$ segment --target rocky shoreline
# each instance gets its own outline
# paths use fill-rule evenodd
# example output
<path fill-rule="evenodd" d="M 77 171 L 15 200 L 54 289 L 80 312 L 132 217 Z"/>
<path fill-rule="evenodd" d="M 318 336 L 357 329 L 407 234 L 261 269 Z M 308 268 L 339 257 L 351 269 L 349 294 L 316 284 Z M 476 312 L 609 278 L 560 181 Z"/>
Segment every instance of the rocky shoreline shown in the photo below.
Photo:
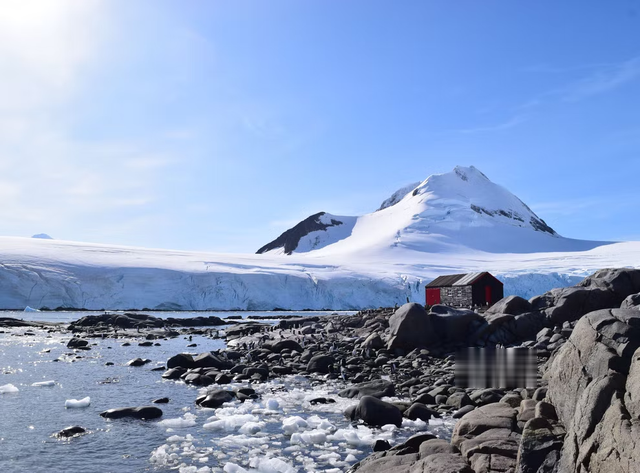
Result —
<path fill-rule="evenodd" d="M 404 419 L 426 421 L 443 416 L 458 419 L 450 439 L 438 438 L 425 432 L 397 446 L 381 440 L 372 445 L 372 454 L 352 467 L 349 472 L 447 473 L 522 472 L 640 472 L 640 457 L 634 449 L 640 435 L 640 270 L 610 269 L 599 271 L 573 287 L 553 290 L 528 301 L 518 297 L 506 297 L 483 314 L 437 305 L 427 310 L 418 304 L 407 304 L 401 307 L 362 311 L 350 316 L 286 317 L 274 325 L 257 321 L 242 322 L 200 317 L 192 319 L 162 319 L 138 314 L 86 316 L 67 327 L 74 335 L 67 347 L 74 349 L 90 349 L 89 337 L 144 337 L 148 346 L 163 338 L 194 334 L 225 337 L 228 348 L 199 354 L 179 353 L 168 359 L 161 377 L 205 388 L 206 392 L 193 400 L 196 406 L 215 409 L 230 401 L 256 398 L 254 384 L 289 375 L 302 375 L 317 383 L 340 379 L 346 387 L 337 396 L 359 400 L 345 415 L 349 421 L 375 427 L 401 425 Z M 511 389 L 457 387 L 454 382 L 456 350 L 467 347 L 498 347 L 536 348 L 541 387 Z M 332 397 L 318 397 L 313 403 L 334 403 Z M 160 409 L 141 406 L 142 411 L 161 415 Z"/>

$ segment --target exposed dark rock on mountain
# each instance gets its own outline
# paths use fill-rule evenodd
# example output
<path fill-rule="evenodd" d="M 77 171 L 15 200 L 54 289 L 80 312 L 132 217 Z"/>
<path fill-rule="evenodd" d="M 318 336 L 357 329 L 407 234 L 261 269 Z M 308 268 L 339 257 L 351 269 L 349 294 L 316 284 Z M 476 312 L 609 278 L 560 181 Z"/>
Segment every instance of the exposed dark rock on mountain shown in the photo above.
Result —
<path fill-rule="evenodd" d="M 330 227 L 334 226 L 343 225 L 342 221 L 335 219 L 331 219 L 329 223 L 324 223 L 319 219 L 327 212 L 320 212 L 307 218 L 283 233 L 276 239 L 257 250 L 256 254 L 261 254 L 275 249 L 282 248 L 284 253 L 289 255 L 297 248 L 301 238 L 312 232 L 320 230 L 325 230 Z"/>

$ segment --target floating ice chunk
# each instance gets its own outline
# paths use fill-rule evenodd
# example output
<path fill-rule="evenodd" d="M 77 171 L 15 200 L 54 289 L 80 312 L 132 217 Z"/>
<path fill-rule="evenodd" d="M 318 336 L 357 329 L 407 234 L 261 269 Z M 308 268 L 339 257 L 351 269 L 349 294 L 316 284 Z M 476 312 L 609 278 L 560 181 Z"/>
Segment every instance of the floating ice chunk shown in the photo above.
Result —
<path fill-rule="evenodd" d="M 277 410 L 280 406 L 278 400 L 274 399 L 269 399 L 266 404 L 268 409 L 271 410 Z"/>
<path fill-rule="evenodd" d="M 263 437 L 251 437 L 244 435 L 229 435 L 222 438 L 217 441 L 218 445 L 230 446 L 235 447 L 241 446 L 242 447 L 262 447 L 265 445 L 265 441 Z"/>
<path fill-rule="evenodd" d="M 24 310 L 24 312 L 40 312 L 40 310 L 33 308 L 29 306 L 26 306 Z"/>
<path fill-rule="evenodd" d="M 419 430 L 423 430 L 427 428 L 428 423 L 420 419 L 412 420 L 405 418 L 403 418 L 402 423 L 402 427 L 405 428 L 411 427 L 415 428 Z"/>
<path fill-rule="evenodd" d="M 0 394 L 16 393 L 20 391 L 19 390 L 18 388 L 12 384 L 5 384 L 7 385 L 0 386 Z"/>
<path fill-rule="evenodd" d="M 254 468 L 261 473 L 298 473 L 298 469 L 281 458 L 266 458 L 254 457 L 250 459 L 250 466 Z"/>
<path fill-rule="evenodd" d="M 65 401 L 65 408 L 84 408 L 89 406 L 90 404 L 90 397 L 86 397 L 80 400 L 72 399 L 70 399 Z"/>
<path fill-rule="evenodd" d="M 240 466 L 236 464 L 232 463 L 226 463 L 223 469 L 224 473 L 248 473 L 248 470 L 247 470 Z"/>
<path fill-rule="evenodd" d="M 53 386 L 55 385 L 55 381 L 51 380 L 48 381 L 36 382 L 31 385 L 31 386 L 36 387 L 44 387 Z"/>
<path fill-rule="evenodd" d="M 199 468 L 195 466 L 180 466 L 179 471 L 179 473 L 211 473 L 212 470 L 208 467 L 207 466 Z"/>
<path fill-rule="evenodd" d="M 245 424 L 250 422 L 254 423 L 258 421 L 258 417 L 251 414 L 238 414 L 236 415 L 231 415 L 223 417 L 218 420 L 213 420 L 212 422 L 206 423 L 202 427 L 208 430 L 219 430 L 232 431 Z"/>
<path fill-rule="evenodd" d="M 247 435 L 254 435 L 260 431 L 267 425 L 263 422 L 248 422 L 242 425 L 238 431 L 239 433 Z"/>
<path fill-rule="evenodd" d="M 296 432 L 309 426 L 306 420 L 299 416 L 294 416 L 283 419 L 283 430 L 286 435 L 291 435 Z"/>
<path fill-rule="evenodd" d="M 327 435 L 324 431 L 320 430 L 313 430 L 300 433 L 296 433 L 292 434 L 290 441 L 291 444 L 322 444 L 327 442 Z"/>
<path fill-rule="evenodd" d="M 168 428 L 176 428 L 191 427 L 196 425 L 196 415 L 189 413 L 185 413 L 183 417 L 167 419 L 158 422 L 158 425 Z"/>
<path fill-rule="evenodd" d="M 345 462 L 352 463 L 357 461 L 357 458 L 352 454 L 348 454 L 346 458 L 345 457 Z"/>

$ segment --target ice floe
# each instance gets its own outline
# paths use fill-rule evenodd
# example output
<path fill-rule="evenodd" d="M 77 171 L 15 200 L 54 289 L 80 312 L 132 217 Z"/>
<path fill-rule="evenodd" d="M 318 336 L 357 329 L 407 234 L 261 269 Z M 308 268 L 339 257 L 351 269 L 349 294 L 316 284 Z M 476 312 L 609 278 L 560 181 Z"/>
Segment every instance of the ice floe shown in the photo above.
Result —
<path fill-rule="evenodd" d="M 0 386 L 0 394 L 16 393 L 20 391 L 19 390 L 18 388 L 12 384 L 8 384 Z"/>
<path fill-rule="evenodd" d="M 85 398 L 78 400 L 74 399 L 70 399 L 65 401 L 65 408 L 84 408 L 90 406 L 90 397 L 85 397 Z"/>
<path fill-rule="evenodd" d="M 191 413 L 186 412 L 183 417 L 166 419 L 159 422 L 158 421 L 158 425 L 168 428 L 178 428 L 191 427 L 196 425 L 196 420 L 197 416 Z"/>
<path fill-rule="evenodd" d="M 51 380 L 47 380 L 49 381 L 44 381 L 32 383 L 31 386 L 36 387 L 46 387 L 53 386 L 55 385 L 55 381 Z"/>

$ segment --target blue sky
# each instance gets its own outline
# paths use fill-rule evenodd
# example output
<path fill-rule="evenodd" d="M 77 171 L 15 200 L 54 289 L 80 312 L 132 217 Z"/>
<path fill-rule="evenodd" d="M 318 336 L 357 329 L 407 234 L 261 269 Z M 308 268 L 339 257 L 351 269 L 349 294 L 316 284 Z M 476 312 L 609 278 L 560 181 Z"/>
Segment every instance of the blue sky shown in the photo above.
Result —
<path fill-rule="evenodd" d="M 251 253 L 301 219 L 322 210 L 341 215 L 357 215 L 375 210 L 382 201 L 401 186 L 462 165 L 475 165 L 494 181 L 509 188 L 563 236 L 607 240 L 640 239 L 640 15 L 639 1 L 385 1 L 289 0 L 257 1 L 72 0 L 4 0 L 0 22 L 0 235 L 25 236 L 45 232 L 62 239 L 169 248 Z"/>

